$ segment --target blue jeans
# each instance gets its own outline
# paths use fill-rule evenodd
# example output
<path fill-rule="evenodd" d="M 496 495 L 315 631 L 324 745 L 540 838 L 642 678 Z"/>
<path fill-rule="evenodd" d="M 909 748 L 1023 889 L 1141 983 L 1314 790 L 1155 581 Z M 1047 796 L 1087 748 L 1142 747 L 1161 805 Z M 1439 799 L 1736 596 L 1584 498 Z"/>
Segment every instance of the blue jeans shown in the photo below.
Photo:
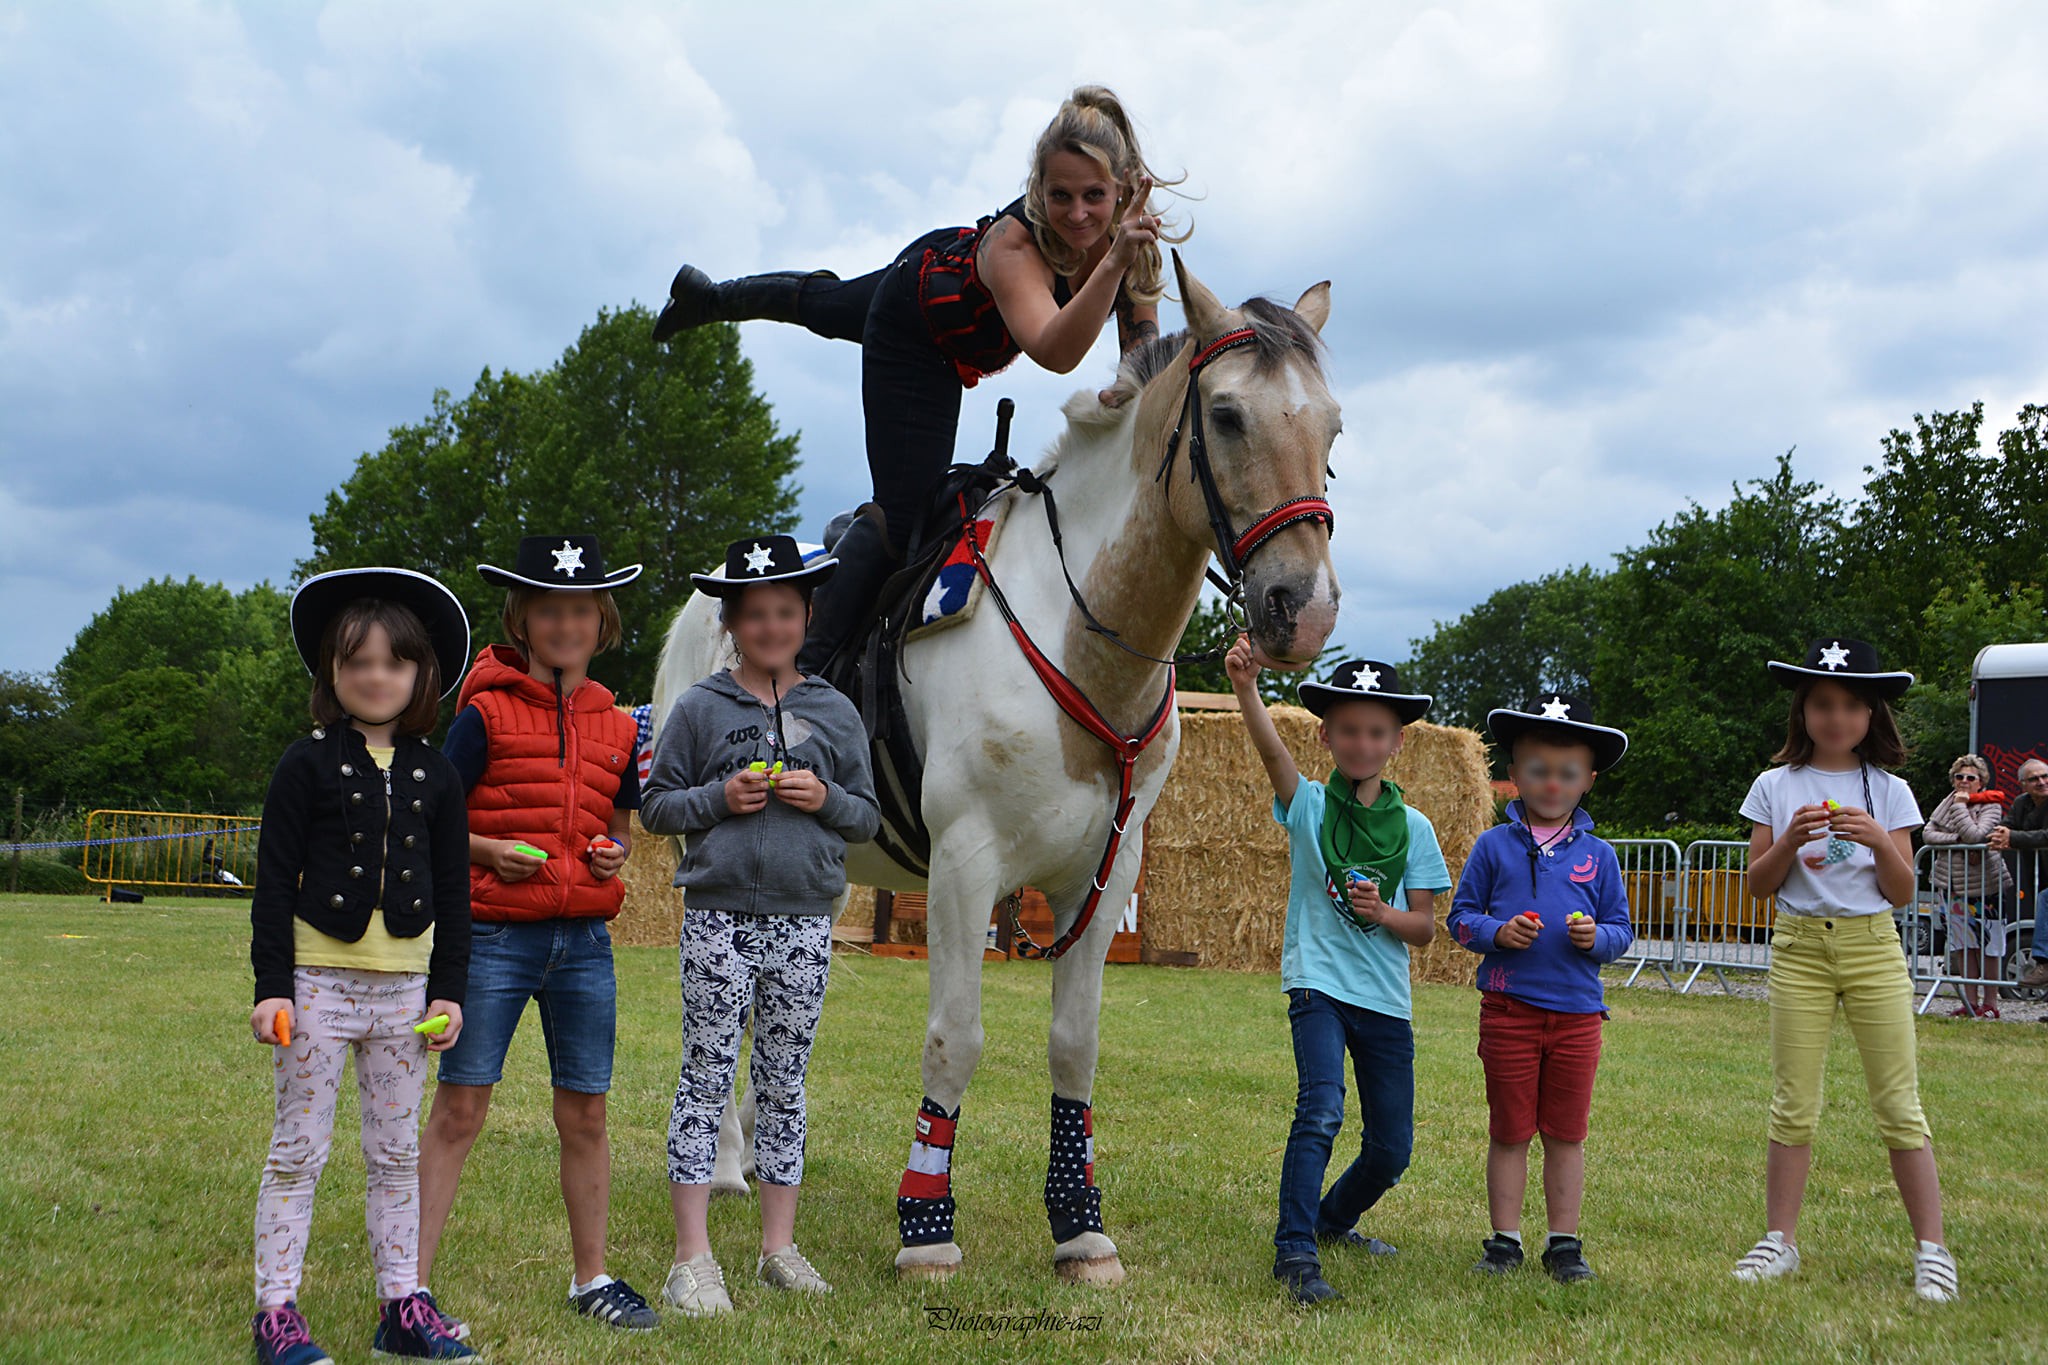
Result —
<path fill-rule="evenodd" d="M 1289 1014 L 1298 1078 L 1296 1110 L 1283 1158 L 1275 1243 L 1277 1259 L 1317 1256 L 1317 1237 L 1347 1232 L 1396 1183 L 1409 1164 L 1413 1144 L 1414 1046 L 1410 1022 L 1356 1006 L 1311 989 L 1289 990 Z M 1345 1055 L 1349 1052 L 1359 1096 L 1363 1132 L 1360 1153 L 1324 1195 L 1321 1185 L 1343 1117 Z"/>
<path fill-rule="evenodd" d="M 462 1031 L 455 1045 L 441 1056 L 438 1075 L 440 1083 L 477 1086 L 494 1085 L 502 1078 L 503 1060 L 530 999 L 538 1005 L 553 1087 L 578 1093 L 603 1094 L 610 1088 L 616 1032 L 616 986 L 610 937 L 604 920 L 594 918 L 559 918 L 528 922 L 475 922 Z"/>

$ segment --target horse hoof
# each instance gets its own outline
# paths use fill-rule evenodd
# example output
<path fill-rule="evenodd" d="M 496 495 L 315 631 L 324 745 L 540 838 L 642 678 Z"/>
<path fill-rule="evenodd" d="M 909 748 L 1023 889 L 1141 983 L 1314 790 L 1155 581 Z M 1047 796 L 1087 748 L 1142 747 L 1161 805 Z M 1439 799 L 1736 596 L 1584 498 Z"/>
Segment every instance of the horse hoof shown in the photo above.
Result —
<path fill-rule="evenodd" d="M 711 1198 L 745 1197 L 751 1193 L 751 1189 L 744 1178 L 725 1180 L 714 1178 L 710 1190 Z"/>
<path fill-rule="evenodd" d="M 1059 1277 L 1068 1283 L 1105 1288 L 1118 1286 L 1125 1280 L 1125 1273 L 1113 1242 L 1103 1233 L 1087 1232 L 1055 1247 L 1054 1268 Z"/>
<path fill-rule="evenodd" d="M 964 1254 L 955 1242 L 940 1244 L 902 1247 L 894 1258 L 899 1280 L 943 1281 L 949 1279 L 960 1269 Z"/>

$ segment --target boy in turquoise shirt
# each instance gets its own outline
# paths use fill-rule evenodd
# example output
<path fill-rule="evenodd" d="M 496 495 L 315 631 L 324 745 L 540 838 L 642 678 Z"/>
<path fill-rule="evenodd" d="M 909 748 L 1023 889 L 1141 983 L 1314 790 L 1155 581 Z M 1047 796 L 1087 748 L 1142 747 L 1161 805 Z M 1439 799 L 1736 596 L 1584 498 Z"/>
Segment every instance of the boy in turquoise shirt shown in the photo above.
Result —
<path fill-rule="evenodd" d="M 1273 785 L 1275 819 L 1289 831 L 1291 873 L 1282 966 L 1297 1069 L 1297 1102 L 1282 1165 L 1274 1274 L 1297 1301 L 1312 1305 L 1340 1297 L 1322 1275 L 1319 1247 L 1332 1244 L 1390 1256 L 1396 1248 L 1357 1232 L 1356 1223 L 1404 1173 L 1413 1150 L 1413 1052 L 1408 950 L 1429 944 L 1435 933 L 1434 895 L 1452 885 L 1432 826 L 1380 772 L 1402 745 L 1405 725 L 1427 714 L 1432 698 L 1404 692 L 1392 666 L 1373 660 L 1348 660 L 1324 683 L 1304 683 L 1300 702 L 1322 719 L 1320 736 L 1335 765 L 1327 783 L 1302 777 L 1256 690 L 1259 664 L 1242 636 L 1224 661 L 1248 732 Z M 1345 1054 L 1351 1058 L 1363 1121 L 1361 1152 L 1325 1194 L 1321 1186 L 1343 1115 Z"/>

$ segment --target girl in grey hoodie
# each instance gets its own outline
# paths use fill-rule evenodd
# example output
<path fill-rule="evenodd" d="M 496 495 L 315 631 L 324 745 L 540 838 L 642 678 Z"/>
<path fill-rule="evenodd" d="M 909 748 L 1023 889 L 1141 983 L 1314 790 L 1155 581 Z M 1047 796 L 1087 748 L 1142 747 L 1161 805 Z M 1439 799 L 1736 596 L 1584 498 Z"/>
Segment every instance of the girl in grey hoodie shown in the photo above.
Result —
<path fill-rule="evenodd" d="M 806 1132 L 804 1077 L 827 986 L 833 906 L 845 888 L 844 847 L 873 838 L 879 824 L 866 732 L 851 702 L 822 680 L 801 675 L 794 664 L 808 625 L 811 590 L 837 566 L 829 557 L 806 564 L 789 536 L 762 536 L 733 543 L 723 575 L 693 575 L 700 589 L 721 598 L 721 616 L 739 662 L 696 683 L 678 700 L 659 733 L 640 812 L 650 833 L 681 835 L 686 846 L 675 880 L 687 900 L 680 945 L 684 1049 L 667 1142 L 678 1244 L 663 1295 L 691 1317 L 732 1311 L 732 1302 L 708 1243 L 706 1214 L 722 1106 L 733 1089 L 742 1030 L 750 1013 L 755 1027 L 750 1073 L 756 1103 L 755 1156 L 764 1225 L 757 1277 L 771 1287 L 824 1294 L 830 1287 L 795 1247 L 793 1229 Z"/>

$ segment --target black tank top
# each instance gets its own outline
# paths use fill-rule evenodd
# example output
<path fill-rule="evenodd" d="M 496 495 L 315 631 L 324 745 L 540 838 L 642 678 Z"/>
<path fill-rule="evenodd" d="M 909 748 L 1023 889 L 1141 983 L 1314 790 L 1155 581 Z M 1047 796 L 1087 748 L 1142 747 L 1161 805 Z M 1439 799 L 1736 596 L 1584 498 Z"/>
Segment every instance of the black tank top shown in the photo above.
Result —
<path fill-rule="evenodd" d="M 993 296 L 979 276 L 977 252 L 986 231 L 1002 218 L 1014 218 L 1031 231 L 1022 197 L 1001 211 L 926 247 L 919 267 L 918 300 L 934 342 L 955 367 L 964 387 L 973 388 L 982 378 L 1002 371 L 1022 352 L 1004 323 Z M 1071 286 L 1066 277 L 1055 275 L 1051 294 L 1061 308 L 1072 300 Z"/>

